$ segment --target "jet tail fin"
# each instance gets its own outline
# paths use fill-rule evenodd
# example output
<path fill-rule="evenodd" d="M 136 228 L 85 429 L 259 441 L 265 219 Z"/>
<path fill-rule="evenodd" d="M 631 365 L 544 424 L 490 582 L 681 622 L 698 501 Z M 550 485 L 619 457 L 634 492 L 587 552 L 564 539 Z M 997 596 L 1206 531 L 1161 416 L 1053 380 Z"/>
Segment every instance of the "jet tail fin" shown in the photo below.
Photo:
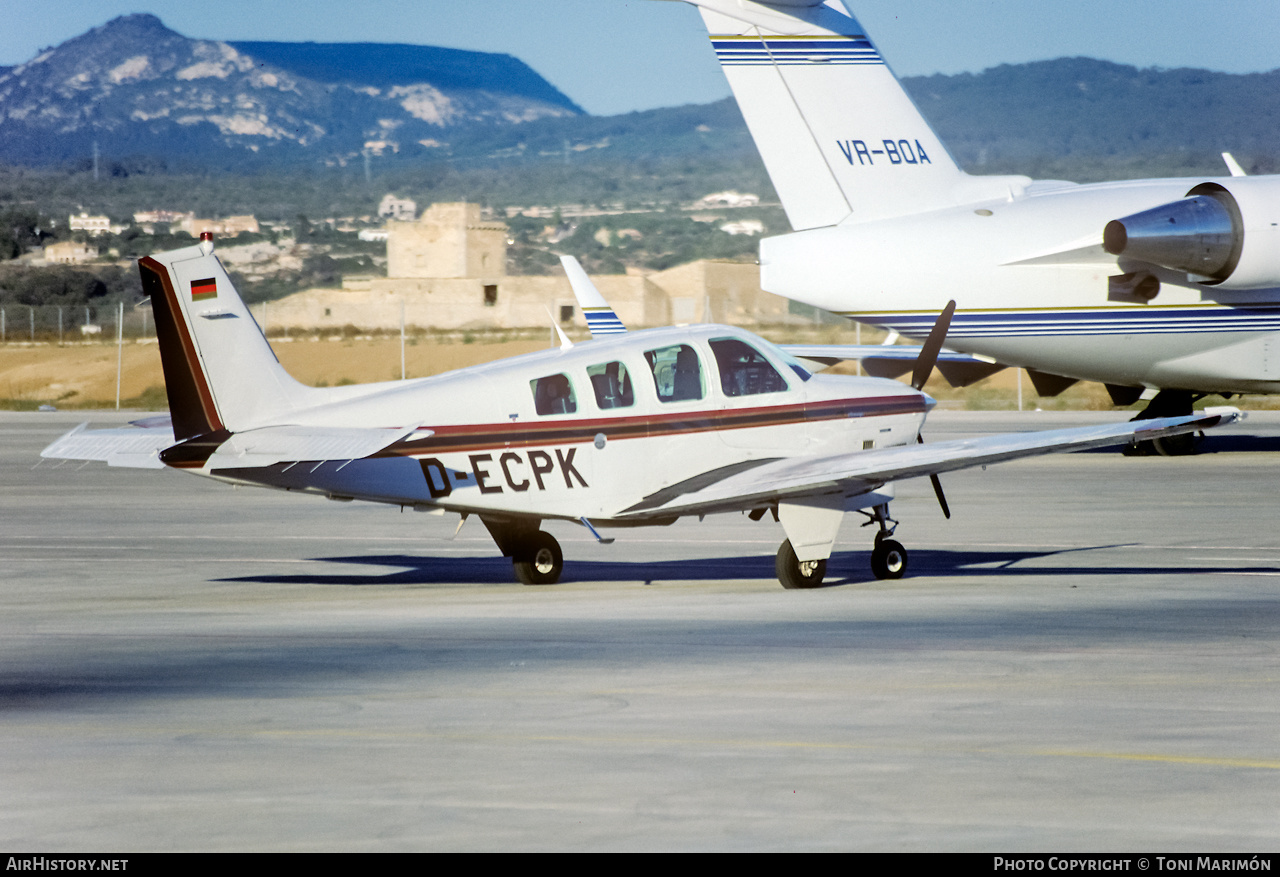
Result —
<path fill-rule="evenodd" d="M 561 255 L 560 259 L 572 289 L 587 322 L 592 338 L 625 333 L 627 329 L 576 259 L 572 256 Z"/>
<path fill-rule="evenodd" d="M 883 218 L 951 206 L 966 178 L 899 83 L 857 21 L 835 0 L 687 0 L 700 8 L 713 46 L 790 221 L 796 230 Z"/>
<path fill-rule="evenodd" d="M 214 254 L 211 237 L 192 247 L 157 254 L 139 260 L 143 290 L 151 299 L 175 439 L 179 441 L 224 430 L 235 432 L 273 420 L 312 403 L 316 391 L 297 382 L 280 365 L 263 334 Z"/>

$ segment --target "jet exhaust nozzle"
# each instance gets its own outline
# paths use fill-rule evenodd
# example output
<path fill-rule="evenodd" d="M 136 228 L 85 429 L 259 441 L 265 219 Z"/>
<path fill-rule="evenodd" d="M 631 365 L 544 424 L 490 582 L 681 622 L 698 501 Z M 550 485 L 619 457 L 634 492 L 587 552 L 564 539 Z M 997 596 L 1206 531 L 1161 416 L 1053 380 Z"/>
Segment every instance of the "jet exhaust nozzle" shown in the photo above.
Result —
<path fill-rule="evenodd" d="M 1194 189 L 1186 198 L 1109 222 L 1103 232 L 1103 248 L 1110 254 L 1143 261 L 1175 270 L 1212 282 L 1226 280 L 1237 267 L 1243 245 L 1243 225 L 1239 210 L 1230 194 L 1224 191 L 1207 190 L 1199 193 Z"/>

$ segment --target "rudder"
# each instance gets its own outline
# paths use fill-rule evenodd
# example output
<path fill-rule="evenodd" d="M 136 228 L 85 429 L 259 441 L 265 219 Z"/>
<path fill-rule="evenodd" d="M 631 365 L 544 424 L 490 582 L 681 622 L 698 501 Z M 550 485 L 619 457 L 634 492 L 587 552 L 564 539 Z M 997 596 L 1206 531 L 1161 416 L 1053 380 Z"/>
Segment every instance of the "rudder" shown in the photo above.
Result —
<path fill-rule="evenodd" d="M 234 432 L 270 421 L 304 406 L 313 391 L 287 375 L 212 250 L 212 240 L 202 240 L 198 246 L 156 254 L 138 261 L 144 291 L 151 299 L 175 438 L 179 441 L 224 430 Z"/>
<path fill-rule="evenodd" d="M 956 188 L 965 177 L 857 22 L 836 0 L 687 0 L 699 7 L 719 60 L 793 227 L 797 230 L 833 225 L 842 221 L 866 221 L 951 206 Z"/>

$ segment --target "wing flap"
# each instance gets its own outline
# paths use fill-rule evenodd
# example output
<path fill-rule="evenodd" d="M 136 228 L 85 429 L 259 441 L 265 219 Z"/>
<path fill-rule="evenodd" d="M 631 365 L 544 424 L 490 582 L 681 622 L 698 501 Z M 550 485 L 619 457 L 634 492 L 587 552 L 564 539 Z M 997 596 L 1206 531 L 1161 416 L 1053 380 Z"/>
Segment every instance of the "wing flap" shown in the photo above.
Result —
<path fill-rule="evenodd" d="M 690 478 L 686 492 L 674 485 L 620 512 L 618 519 L 733 510 L 789 497 L 822 494 L 838 491 L 848 496 L 869 491 L 889 482 L 1052 453 L 1074 452 L 1208 429 L 1240 420 L 1244 416 L 1235 408 L 1218 408 L 1192 415 L 1069 429 L 1007 434 L 854 452 L 800 460 L 772 460 L 710 481 Z"/>

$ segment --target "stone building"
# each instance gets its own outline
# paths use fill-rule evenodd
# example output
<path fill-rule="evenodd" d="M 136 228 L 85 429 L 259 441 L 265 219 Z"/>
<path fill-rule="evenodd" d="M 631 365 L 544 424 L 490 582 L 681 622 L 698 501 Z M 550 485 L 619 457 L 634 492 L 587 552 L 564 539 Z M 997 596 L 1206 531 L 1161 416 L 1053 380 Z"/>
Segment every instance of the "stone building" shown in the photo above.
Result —
<path fill-rule="evenodd" d="M 471 330 L 545 327 L 552 318 L 566 326 L 587 327 L 564 274 L 548 276 L 511 276 L 506 273 L 507 226 L 499 221 L 482 221 L 478 204 L 434 204 L 415 222 L 388 222 L 388 277 L 346 277 L 342 289 L 311 289 L 254 309 L 267 328 L 332 329 L 354 326 L 360 329 L 398 329 L 402 306 L 406 325 L 432 329 Z M 712 320 L 745 326 L 787 322 L 788 302 L 760 290 L 758 265 L 704 260 L 656 273 L 596 276 L 592 279 L 626 326 L 639 327 Z"/>
<path fill-rule="evenodd" d="M 98 257 L 98 250 L 85 244 L 73 241 L 64 241 L 47 245 L 43 249 L 43 260 L 49 264 L 81 264 L 92 261 Z"/>
<path fill-rule="evenodd" d="M 185 217 L 174 227 L 174 231 L 182 231 L 194 237 L 198 237 L 205 232 L 211 232 L 217 237 L 235 237 L 242 233 L 257 233 L 261 230 L 259 224 L 254 215 L 244 215 L 240 216 L 231 216 L 224 219 L 205 219 L 192 216 Z"/>

